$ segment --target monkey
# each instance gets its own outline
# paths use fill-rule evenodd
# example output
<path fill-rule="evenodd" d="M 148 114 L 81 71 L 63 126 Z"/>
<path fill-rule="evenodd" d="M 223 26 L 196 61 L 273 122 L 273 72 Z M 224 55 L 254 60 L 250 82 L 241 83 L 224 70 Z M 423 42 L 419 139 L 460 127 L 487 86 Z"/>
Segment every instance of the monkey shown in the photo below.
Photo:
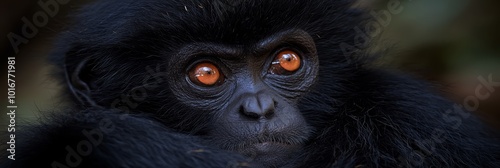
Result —
<path fill-rule="evenodd" d="M 50 116 L 39 124 L 28 127 L 19 132 L 18 153 L 16 160 L 1 161 L 2 167 L 50 167 L 55 168 L 78 167 L 499 167 L 499 147 L 497 141 L 486 134 L 486 129 L 477 118 L 436 93 L 428 84 L 403 74 L 372 66 L 370 53 L 346 53 L 342 44 L 356 44 L 356 32 L 353 28 L 367 19 L 364 11 L 351 8 L 353 0 L 324 0 L 312 1 L 290 0 L 239 0 L 235 1 L 213 0 L 108 0 L 96 2 L 86 7 L 75 17 L 76 22 L 61 34 L 51 59 L 55 66 L 64 91 L 63 97 L 71 100 L 72 107 Z"/>

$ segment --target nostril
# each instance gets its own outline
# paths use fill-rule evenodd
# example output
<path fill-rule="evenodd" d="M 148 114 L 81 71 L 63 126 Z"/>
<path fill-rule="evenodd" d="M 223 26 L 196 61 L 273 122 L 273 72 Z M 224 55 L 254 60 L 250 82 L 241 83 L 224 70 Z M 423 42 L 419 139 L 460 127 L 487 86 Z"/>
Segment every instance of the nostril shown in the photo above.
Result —
<path fill-rule="evenodd" d="M 244 114 L 243 115 L 248 117 L 251 118 L 257 119 L 260 118 L 260 115 L 255 112 L 253 112 L 246 110 L 246 108 L 242 106 L 241 106 L 239 110 L 240 114 Z"/>
<path fill-rule="evenodd" d="M 267 119 L 270 119 L 274 117 L 276 108 L 277 106 L 277 102 L 273 100 L 269 101 L 267 105 L 263 106 L 264 113 L 263 116 L 264 117 Z"/>
<path fill-rule="evenodd" d="M 264 117 L 268 119 L 272 119 L 270 118 L 274 117 L 274 113 L 275 115 L 274 110 L 275 109 L 270 109 L 265 113 Z"/>

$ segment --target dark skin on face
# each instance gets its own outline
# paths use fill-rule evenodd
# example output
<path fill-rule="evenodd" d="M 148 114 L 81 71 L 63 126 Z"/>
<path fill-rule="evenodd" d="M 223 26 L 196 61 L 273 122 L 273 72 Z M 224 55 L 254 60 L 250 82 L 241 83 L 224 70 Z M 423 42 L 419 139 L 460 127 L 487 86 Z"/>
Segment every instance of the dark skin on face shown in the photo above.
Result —
<path fill-rule="evenodd" d="M 193 108 L 209 112 L 213 119 L 204 137 L 211 143 L 225 149 L 238 152 L 250 157 L 266 165 L 280 165 L 300 149 L 312 131 L 301 114 L 297 106 L 297 102 L 304 93 L 314 84 L 318 71 L 318 60 L 315 45 L 311 37 L 302 30 L 290 30 L 277 33 L 252 45 L 244 46 L 236 46 L 208 43 L 195 43 L 184 46 L 171 61 L 172 75 L 171 88 L 181 102 L 190 102 Z"/>

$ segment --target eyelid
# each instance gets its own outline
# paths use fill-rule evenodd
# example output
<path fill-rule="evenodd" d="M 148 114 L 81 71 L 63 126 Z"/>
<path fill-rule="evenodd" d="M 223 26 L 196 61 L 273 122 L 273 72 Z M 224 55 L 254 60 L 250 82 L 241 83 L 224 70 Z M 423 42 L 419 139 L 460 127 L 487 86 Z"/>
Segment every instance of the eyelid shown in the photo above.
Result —
<path fill-rule="evenodd" d="M 199 64 L 204 62 L 211 63 L 217 66 L 217 67 L 221 67 L 218 65 L 222 64 L 216 58 L 209 56 L 192 56 L 194 57 L 190 60 L 186 62 L 188 62 L 187 66 L 185 66 L 186 73 L 189 73 L 190 70 L 194 68 Z"/>

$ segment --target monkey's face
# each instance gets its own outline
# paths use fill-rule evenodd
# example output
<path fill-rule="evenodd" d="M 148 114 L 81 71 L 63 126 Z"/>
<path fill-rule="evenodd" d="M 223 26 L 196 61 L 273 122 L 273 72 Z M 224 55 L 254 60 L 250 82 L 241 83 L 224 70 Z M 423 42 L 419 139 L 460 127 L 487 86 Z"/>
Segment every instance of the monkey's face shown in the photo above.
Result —
<path fill-rule="evenodd" d="M 228 45 L 209 43 L 194 43 L 185 45 L 176 55 L 170 62 L 170 77 L 169 81 L 172 91 L 178 100 L 193 109 L 192 113 L 205 113 L 200 115 L 206 115 L 212 119 L 205 127 L 204 137 L 221 148 L 242 153 L 268 164 L 277 164 L 301 148 L 305 140 L 309 137 L 311 130 L 298 108 L 297 102 L 315 82 L 318 70 L 318 60 L 313 39 L 305 32 L 301 30 L 289 30 L 274 34 L 251 45 Z"/>

